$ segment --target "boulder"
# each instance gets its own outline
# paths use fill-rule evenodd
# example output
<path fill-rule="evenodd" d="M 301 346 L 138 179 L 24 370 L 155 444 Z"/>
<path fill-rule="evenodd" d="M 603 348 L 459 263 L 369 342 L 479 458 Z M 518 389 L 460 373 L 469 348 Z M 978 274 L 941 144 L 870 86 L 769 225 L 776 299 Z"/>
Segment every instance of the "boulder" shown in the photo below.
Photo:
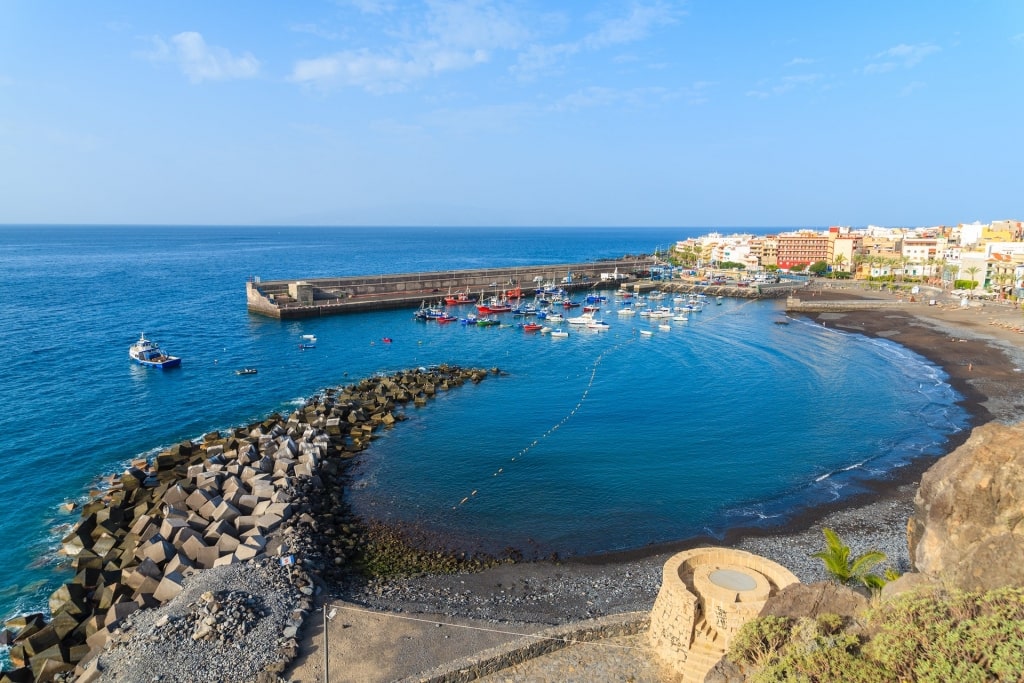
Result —
<path fill-rule="evenodd" d="M 1024 422 L 1011 426 L 993 422 L 974 429 L 967 441 L 951 453 L 938 461 L 923 476 L 915 501 L 915 511 L 908 524 L 908 540 L 911 562 L 917 571 L 932 577 L 939 577 L 964 590 L 986 590 L 1007 585 L 1024 585 L 1024 457 L 1020 453 L 1020 444 L 1024 438 Z"/>

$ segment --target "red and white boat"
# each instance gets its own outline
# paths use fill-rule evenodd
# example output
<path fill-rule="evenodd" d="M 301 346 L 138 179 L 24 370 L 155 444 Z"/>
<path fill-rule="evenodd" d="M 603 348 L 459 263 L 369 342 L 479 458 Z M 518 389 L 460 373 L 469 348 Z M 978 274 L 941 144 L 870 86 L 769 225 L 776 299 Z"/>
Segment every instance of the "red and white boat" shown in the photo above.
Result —
<path fill-rule="evenodd" d="M 446 305 L 452 305 L 475 304 L 478 300 L 475 296 L 462 292 L 456 292 L 445 297 L 444 300 Z"/>

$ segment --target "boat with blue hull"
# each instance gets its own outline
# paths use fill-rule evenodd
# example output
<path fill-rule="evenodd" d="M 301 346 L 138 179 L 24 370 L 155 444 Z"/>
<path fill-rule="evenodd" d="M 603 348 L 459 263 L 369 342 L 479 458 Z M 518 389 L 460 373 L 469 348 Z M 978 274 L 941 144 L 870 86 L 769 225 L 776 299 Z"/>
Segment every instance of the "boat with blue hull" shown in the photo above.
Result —
<path fill-rule="evenodd" d="M 140 339 L 130 346 L 129 355 L 132 360 L 144 366 L 162 369 L 168 369 L 180 366 L 182 358 L 169 355 L 162 351 L 156 342 L 146 338 L 144 333 L 140 333 Z"/>

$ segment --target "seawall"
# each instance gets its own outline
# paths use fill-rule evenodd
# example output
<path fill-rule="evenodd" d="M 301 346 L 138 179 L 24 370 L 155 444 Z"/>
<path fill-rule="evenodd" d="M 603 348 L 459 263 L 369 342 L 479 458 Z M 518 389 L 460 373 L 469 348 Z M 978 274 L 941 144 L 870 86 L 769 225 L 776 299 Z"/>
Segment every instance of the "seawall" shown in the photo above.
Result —
<path fill-rule="evenodd" d="M 418 306 L 421 302 L 434 303 L 449 293 L 464 292 L 486 297 L 503 293 L 515 287 L 521 287 L 524 295 L 532 295 L 535 288 L 544 283 L 554 283 L 571 291 L 612 288 L 646 274 L 657 263 L 653 257 L 640 257 L 577 263 L 468 270 L 455 270 L 351 277 L 264 281 L 254 279 L 246 283 L 248 312 L 281 319 L 292 319 Z M 616 274 L 622 279 L 602 280 L 602 274 Z M 571 282 L 561 282 L 566 278 L 571 278 Z"/>

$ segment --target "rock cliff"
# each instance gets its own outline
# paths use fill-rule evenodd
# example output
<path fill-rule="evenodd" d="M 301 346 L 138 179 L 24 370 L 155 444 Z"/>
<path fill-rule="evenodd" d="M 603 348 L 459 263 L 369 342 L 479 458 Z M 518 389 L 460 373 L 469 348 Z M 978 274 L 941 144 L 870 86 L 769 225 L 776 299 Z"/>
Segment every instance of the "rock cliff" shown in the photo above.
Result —
<path fill-rule="evenodd" d="M 910 557 L 916 571 L 966 590 L 986 590 L 1000 586 L 1024 584 L 1024 434 L 1024 422 L 1010 426 L 997 423 L 990 423 L 975 429 L 965 443 L 931 467 L 923 476 L 915 501 L 915 512 L 908 522 L 908 538 Z"/>

